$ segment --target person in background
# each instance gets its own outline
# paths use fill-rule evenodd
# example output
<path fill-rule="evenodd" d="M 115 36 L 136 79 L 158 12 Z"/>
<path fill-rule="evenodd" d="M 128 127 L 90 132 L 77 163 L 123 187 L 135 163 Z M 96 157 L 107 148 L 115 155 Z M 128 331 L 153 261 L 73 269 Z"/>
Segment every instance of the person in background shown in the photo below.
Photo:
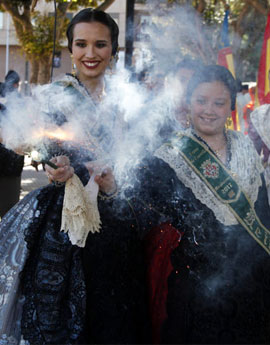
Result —
<path fill-rule="evenodd" d="M 13 70 L 9 70 L 5 77 L 5 79 L 4 83 L 1 83 L 0 88 L 1 95 L 2 97 L 6 97 L 9 93 L 14 93 L 14 92 L 18 93 L 20 78 L 19 74 L 15 71 Z"/>
<path fill-rule="evenodd" d="M 0 140 L 0 217 L 2 218 L 7 212 L 11 208 L 19 201 L 21 186 L 21 176 L 24 164 L 24 156 L 16 154 L 15 152 L 6 148 L 1 142 L 1 137 Z M 5 78 L 5 82 L 1 84 L 1 95 L 4 97 L 11 97 L 5 105 L 1 103 L 0 110 L 0 124 L 1 122 L 1 117 L 5 116 L 6 107 L 8 107 L 8 103 L 12 101 L 16 102 L 16 97 L 12 98 L 13 94 L 18 94 L 18 90 L 20 78 L 17 72 L 13 70 L 9 70 Z"/>
<path fill-rule="evenodd" d="M 270 205 L 270 134 L 269 136 L 270 130 L 270 104 L 265 104 L 258 107 L 251 113 L 250 118 L 249 135 L 253 142 L 258 153 L 261 157 L 265 170 L 264 172 L 268 194 L 268 200 Z"/>
<path fill-rule="evenodd" d="M 247 84 L 241 84 L 243 83 L 239 80 L 237 80 L 237 92 L 236 101 L 237 109 L 240 125 L 240 129 L 242 133 L 246 133 L 248 128 L 248 124 L 245 118 L 244 117 L 244 108 L 251 100 L 251 98 L 249 92 L 249 88 Z"/>
<path fill-rule="evenodd" d="M 180 129 L 189 127 L 190 122 L 189 119 L 189 108 L 186 102 L 186 91 L 188 83 L 194 72 L 198 70 L 203 66 L 201 62 L 197 60 L 193 59 L 186 55 L 182 60 L 182 61 L 177 64 L 174 71 L 168 76 L 165 82 L 165 88 L 169 88 L 173 87 L 173 98 L 172 106 L 168 109 L 168 113 L 171 114 L 165 121 L 160 131 L 160 135 L 164 142 L 169 138 L 172 133 Z"/>
<path fill-rule="evenodd" d="M 181 96 L 178 100 L 175 112 L 175 118 L 182 128 L 186 128 L 189 127 L 189 120 L 188 116 L 189 112 L 189 108 L 186 102 L 186 91 L 189 81 L 194 73 L 202 67 L 202 63 L 197 60 L 192 59 L 185 56 L 182 61 L 176 66 L 176 73 L 175 75 L 180 84 L 181 90 Z"/>
<path fill-rule="evenodd" d="M 250 115 L 254 109 L 255 107 L 255 98 L 256 88 L 257 87 L 253 86 L 249 88 L 249 91 L 250 101 L 244 106 L 243 111 L 243 116 L 245 123 L 245 130 L 244 134 L 249 134 L 250 119 Z"/>

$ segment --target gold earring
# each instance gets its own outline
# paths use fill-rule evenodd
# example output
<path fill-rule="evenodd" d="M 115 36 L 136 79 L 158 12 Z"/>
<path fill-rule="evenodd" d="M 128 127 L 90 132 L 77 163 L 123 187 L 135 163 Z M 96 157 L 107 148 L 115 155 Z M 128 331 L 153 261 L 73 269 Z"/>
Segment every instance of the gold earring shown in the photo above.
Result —
<path fill-rule="evenodd" d="M 116 55 L 112 55 L 110 59 L 109 66 L 110 73 L 112 74 L 115 68 L 117 62 L 119 58 L 119 53 L 118 55 L 119 48 L 118 48 L 116 53 L 114 54 Z"/>
<path fill-rule="evenodd" d="M 72 54 L 69 56 L 71 57 L 71 61 L 72 65 L 71 74 L 74 76 L 76 76 L 76 66 L 74 62 L 74 58 Z"/>
<path fill-rule="evenodd" d="M 109 64 L 109 68 L 111 71 L 111 73 L 114 68 L 115 66 L 115 60 L 114 56 L 111 56 Z"/>
<path fill-rule="evenodd" d="M 190 118 L 188 114 L 186 117 L 186 128 L 189 128 L 190 126 Z"/>

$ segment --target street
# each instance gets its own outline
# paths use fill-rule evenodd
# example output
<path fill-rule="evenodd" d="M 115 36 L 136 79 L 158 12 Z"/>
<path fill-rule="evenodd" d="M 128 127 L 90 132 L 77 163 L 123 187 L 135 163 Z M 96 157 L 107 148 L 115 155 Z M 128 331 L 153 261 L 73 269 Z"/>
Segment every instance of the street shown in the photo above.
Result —
<path fill-rule="evenodd" d="M 39 171 L 36 171 L 35 168 L 30 165 L 31 160 L 27 157 L 25 157 L 25 164 L 22 175 L 20 200 L 21 199 L 25 196 L 25 195 L 31 191 L 36 189 L 47 184 L 48 184 L 48 179 L 44 171 L 43 170 L 41 165 L 39 165 Z"/>

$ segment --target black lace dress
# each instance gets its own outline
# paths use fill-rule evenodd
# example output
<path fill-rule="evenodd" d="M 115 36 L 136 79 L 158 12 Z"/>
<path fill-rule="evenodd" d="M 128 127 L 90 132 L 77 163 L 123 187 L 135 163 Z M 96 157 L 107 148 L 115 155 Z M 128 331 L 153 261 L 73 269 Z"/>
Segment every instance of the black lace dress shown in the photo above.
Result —
<path fill-rule="evenodd" d="M 171 246 L 168 266 L 172 265 L 167 281 L 166 304 L 166 315 L 160 329 L 155 331 L 160 333 L 161 344 L 270 344 L 270 316 L 269 312 L 270 302 L 269 296 L 270 290 L 270 257 L 264 250 L 248 233 L 241 225 L 225 226 L 217 220 L 212 210 L 195 198 L 194 193 L 178 179 L 174 170 L 162 160 L 154 157 L 144 163 L 137 174 L 142 187 L 137 189 L 137 197 L 133 199 L 134 208 L 139 215 L 141 231 L 145 233 L 153 226 L 166 223 L 179 231 L 180 242 L 168 244 L 159 240 L 157 250 L 159 256 Z M 270 229 L 270 216 L 265 185 L 259 188 L 258 200 L 255 205 L 258 216 L 264 225 Z M 161 226 L 153 229 L 157 232 L 164 231 Z M 158 280 L 161 286 L 160 278 L 156 273 L 153 278 Z M 151 232 L 152 243 L 155 239 L 155 232 Z"/>
<path fill-rule="evenodd" d="M 118 197 L 110 199 L 98 198 L 98 204 L 102 225 L 100 233 L 89 234 L 85 248 L 80 248 L 71 244 L 67 234 L 60 231 L 64 192 L 65 188 L 50 184 L 29 194 L 5 216 L 0 226 L 0 238 L 9 239 L 0 256 L 2 278 L 0 282 L 2 302 L 0 309 L 1 319 L 0 326 L 0 338 L 3 344 L 20 343 L 21 336 L 31 344 L 133 344 L 146 343 L 149 329 L 146 304 L 144 267 L 141 243 L 137 235 L 137 222 L 127 201 Z M 84 185 L 89 181 L 89 174 L 83 163 L 96 158 L 91 150 L 50 142 L 47 148 L 48 157 L 64 154 L 68 156 L 73 167 Z M 65 116 L 60 113 L 54 114 L 56 123 L 60 125 L 65 122 Z"/>
<path fill-rule="evenodd" d="M 146 335 L 149 330 L 146 325 L 147 318 L 145 296 L 143 259 L 141 245 L 137 235 L 136 220 L 127 202 L 119 198 L 111 200 L 99 200 L 99 207 L 103 229 L 98 233 L 89 235 L 86 245 L 83 249 L 71 245 L 67 235 L 59 231 L 61 223 L 61 215 L 64 193 L 64 187 L 57 187 L 50 185 L 41 190 L 37 198 L 40 215 L 26 230 L 26 239 L 28 244 L 29 256 L 22 272 L 22 289 L 25 299 L 21 325 L 23 337 L 33 344 L 71 344 L 76 343 L 89 344 L 96 343 L 107 344 L 146 343 Z M 81 167 L 74 170 L 86 185 L 89 178 L 88 173 L 85 168 Z"/>

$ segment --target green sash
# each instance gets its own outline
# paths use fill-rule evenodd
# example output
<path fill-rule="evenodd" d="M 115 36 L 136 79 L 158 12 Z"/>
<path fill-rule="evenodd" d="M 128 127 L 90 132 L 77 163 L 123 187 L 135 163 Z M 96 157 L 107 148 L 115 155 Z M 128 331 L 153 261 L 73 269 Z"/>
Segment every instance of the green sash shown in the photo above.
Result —
<path fill-rule="evenodd" d="M 230 210 L 238 221 L 248 232 L 265 250 L 270 255 L 270 231 L 263 226 L 258 217 L 247 195 L 242 191 L 237 183 L 230 174 L 230 173 L 222 163 L 208 148 L 208 147 L 195 138 L 182 133 L 178 133 L 172 143 L 174 147 L 178 148 L 181 155 L 189 165 L 196 173 L 200 178 L 220 201 L 228 206 Z"/>

